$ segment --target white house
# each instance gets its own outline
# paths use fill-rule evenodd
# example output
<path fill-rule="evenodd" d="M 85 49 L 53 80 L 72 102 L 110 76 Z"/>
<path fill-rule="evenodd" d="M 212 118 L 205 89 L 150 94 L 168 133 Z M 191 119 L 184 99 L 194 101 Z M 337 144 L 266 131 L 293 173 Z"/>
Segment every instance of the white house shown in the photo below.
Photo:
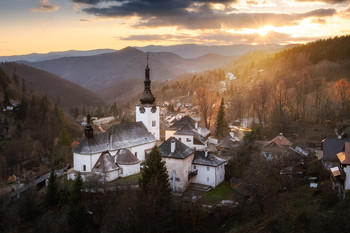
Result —
<path fill-rule="evenodd" d="M 192 163 L 192 170 L 194 171 L 198 170 L 197 175 L 192 178 L 191 182 L 201 184 L 208 185 L 214 188 L 224 181 L 225 175 L 225 164 L 226 160 L 219 158 L 218 157 L 213 155 L 206 151 L 196 151 L 195 153 L 195 157 Z"/>
<path fill-rule="evenodd" d="M 166 140 L 171 137 L 174 137 L 186 145 L 191 148 L 195 148 L 197 150 L 203 150 L 206 148 L 207 144 L 207 140 L 209 136 L 210 132 L 209 130 L 203 127 L 199 127 L 198 122 L 194 120 L 190 117 L 189 116 L 185 116 L 176 122 L 165 131 L 165 138 Z"/>
<path fill-rule="evenodd" d="M 174 137 L 171 137 L 159 146 L 159 147 L 168 172 L 170 183 L 174 192 L 183 192 L 187 188 L 190 183 L 196 183 L 210 186 L 214 188 L 222 182 L 224 181 L 225 173 L 225 165 L 226 160 L 217 157 L 205 151 L 196 151 L 183 143 Z"/>

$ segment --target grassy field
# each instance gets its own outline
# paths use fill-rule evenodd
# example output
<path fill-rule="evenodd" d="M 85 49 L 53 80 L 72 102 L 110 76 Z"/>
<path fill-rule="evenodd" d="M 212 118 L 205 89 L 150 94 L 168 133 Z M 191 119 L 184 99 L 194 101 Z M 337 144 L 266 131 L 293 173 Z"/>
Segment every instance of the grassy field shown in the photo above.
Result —
<path fill-rule="evenodd" d="M 193 190 L 188 190 L 183 194 L 186 195 L 192 195 L 201 196 L 200 203 L 210 205 L 212 205 L 221 201 L 222 200 L 236 200 L 235 194 L 230 185 L 230 182 L 226 181 L 222 183 L 217 187 L 208 192 Z"/>

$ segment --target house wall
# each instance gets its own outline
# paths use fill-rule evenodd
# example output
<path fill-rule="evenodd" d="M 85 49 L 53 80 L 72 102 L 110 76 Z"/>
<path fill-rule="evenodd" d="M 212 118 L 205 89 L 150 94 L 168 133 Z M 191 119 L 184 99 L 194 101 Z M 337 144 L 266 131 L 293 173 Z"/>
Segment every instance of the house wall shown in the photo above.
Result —
<path fill-rule="evenodd" d="M 73 162 L 74 166 L 74 170 L 77 171 L 82 172 L 91 172 L 91 170 L 96 163 L 101 154 L 102 153 L 97 153 L 89 155 L 74 153 L 73 156 L 74 160 Z M 86 170 L 84 171 L 83 168 L 84 164 L 86 166 Z"/>
<path fill-rule="evenodd" d="M 134 175 L 140 173 L 140 163 L 136 163 L 138 164 L 128 165 L 122 165 L 118 164 L 118 166 L 124 171 L 119 170 L 119 175 L 120 177 L 124 177 Z"/>
<path fill-rule="evenodd" d="M 151 112 L 151 106 L 144 106 L 145 110 L 144 114 L 140 112 L 140 106 L 136 106 L 136 122 L 142 121 L 145 126 L 146 126 L 147 130 L 153 134 L 156 139 L 156 140 L 160 140 L 160 127 L 159 106 L 156 106 L 156 112 L 154 113 Z M 152 121 L 155 121 L 155 126 L 152 125 Z"/>
<path fill-rule="evenodd" d="M 201 184 L 208 185 L 214 188 L 224 181 L 225 173 L 225 168 L 224 164 L 222 164 L 216 167 L 201 165 L 197 164 L 193 164 L 192 166 L 192 170 L 198 170 L 198 174 L 194 177 L 193 177 L 191 182 Z"/>
<path fill-rule="evenodd" d="M 193 142 L 193 136 L 185 135 L 175 135 L 173 136 L 187 146 L 191 148 L 193 148 L 194 147 Z"/>
<path fill-rule="evenodd" d="M 344 189 L 346 190 L 350 190 L 350 165 L 347 165 L 344 170 L 346 174 L 345 182 L 344 183 Z"/>
<path fill-rule="evenodd" d="M 165 133 L 165 140 L 169 139 L 169 138 L 174 136 L 174 133 L 177 131 L 173 130 L 166 130 Z"/>
<path fill-rule="evenodd" d="M 183 192 L 187 187 L 190 182 L 188 180 L 188 174 L 191 169 L 192 163 L 194 156 L 193 154 L 184 159 L 180 159 L 170 158 L 163 157 L 162 161 L 165 161 L 165 164 L 168 172 L 171 189 L 173 189 L 173 181 L 172 176 L 173 178 L 173 172 L 175 171 L 176 176 L 175 185 L 175 191 L 178 192 Z"/>
<path fill-rule="evenodd" d="M 118 178 L 119 178 L 120 174 L 119 176 L 119 171 L 120 171 L 119 169 L 112 171 L 111 171 L 107 173 L 106 172 L 107 178 L 108 183 L 110 181 L 112 181 Z"/>

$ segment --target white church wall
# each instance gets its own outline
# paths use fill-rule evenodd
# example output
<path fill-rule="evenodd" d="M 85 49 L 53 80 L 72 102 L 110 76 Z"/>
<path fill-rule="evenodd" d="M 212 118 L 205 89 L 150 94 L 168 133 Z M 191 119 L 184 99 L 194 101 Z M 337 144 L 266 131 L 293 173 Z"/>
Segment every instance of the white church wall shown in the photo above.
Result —
<path fill-rule="evenodd" d="M 75 171 L 84 172 L 91 172 L 91 170 L 96 163 L 101 154 L 102 153 L 97 153 L 89 155 L 74 153 L 73 155 L 74 159 L 73 163 L 74 165 L 74 169 Z M 85 171 L 84 168 L 84 164 L 85 166 Z"/>
<path fill-rule="evenodd" d="M 135 156 L 135 152 L 136 153 L 136 157 L 141 161 L 144 161 L 145 159 L 145 151 L 154 147 L 155 143 L 156 142 L 153 142 L 149 143 L 133 147 L 127 149 L 129 149 Z"/>
<path fill-rule="evenodd" d="M 125 177 L 133 175 L 140 173 L 140 163 L 136 163 L 138 164 L 126 165 L 122 165 L 118 164 L 118 165 L 121 169 L 120 170 L 119 176 L 121 177 Z"/>
<path fill-rule="evenodd" d="M 151 110 L 153 108 L 150 106 L 144 106 L 145 110 L 144 114 L 140 112 L 140 106 L 136 106 L 136 122 L 140 122 L 139 121 L 143 122 L 149 132 L 153 134 L 156 139 L 156 140 L 160 140 L 160 123 L 159 110 L 160 112 L 159 106 L 156 106 L 156 112 L 153 113 Z"/>

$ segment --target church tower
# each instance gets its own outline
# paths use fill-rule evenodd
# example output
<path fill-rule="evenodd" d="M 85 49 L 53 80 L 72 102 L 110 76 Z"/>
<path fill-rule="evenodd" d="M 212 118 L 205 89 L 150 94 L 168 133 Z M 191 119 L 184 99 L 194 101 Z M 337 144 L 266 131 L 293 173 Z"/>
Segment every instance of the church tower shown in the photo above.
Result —
<path fill-rule="evenodd" d="M 159 106 L 155 104 L 155 98 L 152 93 L 150 87 L 151 83 L 150 78 L 150 70 L 148 64 L 148 53 L 147 56 L 147 65 L 145 71 L 144 89 L 143 93 L 140 98 L 140 102 L 141 103 L 136 106 L 136 122 L 142 121 L 148 131 L 152 133 L 156 139 L 156 140 L 160 140 L 160 127 Z"/>

